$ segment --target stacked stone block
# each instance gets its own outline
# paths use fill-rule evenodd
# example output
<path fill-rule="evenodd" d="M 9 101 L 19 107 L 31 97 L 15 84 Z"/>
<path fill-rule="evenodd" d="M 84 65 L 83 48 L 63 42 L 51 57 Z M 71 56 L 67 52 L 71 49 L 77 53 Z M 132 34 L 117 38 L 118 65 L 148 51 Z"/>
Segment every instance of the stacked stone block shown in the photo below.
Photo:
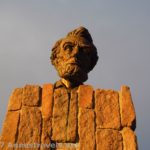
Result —
<path fill-rule="evenodd" d="M 106 150 L 137 150 L 137 145 L 136 136 L 134 132 L 136 121 L 134 108 L 129 87 L 125 86 L 122 86 L 120 91 L 100 89 L 94 90 L 92 86 L 88 85 L 81 85 L 78 87 L 71 89 L 66 89 L 65 86 L 61 85 L 44 84 L 43 87 L 36 85 L 27 85 L 23 88 L 19 88 L 15 89 L 10 97 L 7 113 L 3 125 L 0 141 L 2 143 L 0 147 L 1 150 L 15 149 L 20 150 L 32 149 L 39 150 Z"/>

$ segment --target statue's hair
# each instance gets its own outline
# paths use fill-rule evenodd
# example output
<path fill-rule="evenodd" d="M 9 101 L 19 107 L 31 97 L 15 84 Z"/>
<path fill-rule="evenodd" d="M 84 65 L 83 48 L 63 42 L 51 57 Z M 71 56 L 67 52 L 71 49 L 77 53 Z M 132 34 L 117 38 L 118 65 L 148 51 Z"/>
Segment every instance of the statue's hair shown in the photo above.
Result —
<path fill-rule="evenodd" d="M 67 37 L 74 36 L 81 37 L 85 38 L 88 42 L 92 43 L 93 42 L 92 38 L 87 29 L 81 26 L 81 27 L 78 28 L 72 31 L 67 34 Z"/>
<path fill-rule="evenodd" d="M 96 64 L 98 60 L 97 50 L 93 43 L 92 37 L 91 36 L 87 29 L 83 27 L 80 27 L 68 33 L 66 37 L 69 38 L 67 37 L 72 37 L 72 36 L 76 37 L 80 37 L 84 38 L 90 43 L 91 47 L 89 54 L 89 57 L 91 57 L 91 65 L 89 67 L 89 71 L 91 71 L 93 69 Z M 57 41 L 52 49 L 52 52 L 50 57 L 51 61 L 54 66 L 57 65 L 57 55 L 59 54 L 60 50 L 60 45 L 63 40 L 64 39 L 61 39 Z"/>

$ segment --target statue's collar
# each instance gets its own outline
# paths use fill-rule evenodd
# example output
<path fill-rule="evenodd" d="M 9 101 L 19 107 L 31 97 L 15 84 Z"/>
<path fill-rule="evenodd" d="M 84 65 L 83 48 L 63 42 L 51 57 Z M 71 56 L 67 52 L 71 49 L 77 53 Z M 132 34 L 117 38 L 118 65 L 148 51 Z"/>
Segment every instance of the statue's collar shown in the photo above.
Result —
<path fill-rule="evenodd" d="M 57 81 L 56 81 L 54 85 L 55 88 L 66 87 L 62 82 L 61 80 Z"/>
<path fill-rule="evenodd" d="M 70 88 L 66 87 L 66 86 L 62 81 L 62 79 L 61 79 L 57 81 L 56 81 L 54 85 L 55 89 L 63 87 L 67 89 L 71 89 L 79 86 L 80 85 L 75 85 L 71 88 L 70 86 Z M 80 84 L 81 85 L 84 83 Z"/>

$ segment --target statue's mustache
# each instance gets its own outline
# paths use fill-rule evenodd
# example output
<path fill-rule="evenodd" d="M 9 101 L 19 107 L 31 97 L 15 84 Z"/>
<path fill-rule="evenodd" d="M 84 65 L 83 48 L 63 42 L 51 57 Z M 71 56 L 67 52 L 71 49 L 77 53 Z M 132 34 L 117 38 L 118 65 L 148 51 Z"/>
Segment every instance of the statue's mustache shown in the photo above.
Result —
<path fill-rule="evenodd" d="M 79 65 L 81 65 L 81 61 L 77 58 L 76 57 L 72 57 L 66 61 L 66 64 L 73 64 L 81 66 Z"/>

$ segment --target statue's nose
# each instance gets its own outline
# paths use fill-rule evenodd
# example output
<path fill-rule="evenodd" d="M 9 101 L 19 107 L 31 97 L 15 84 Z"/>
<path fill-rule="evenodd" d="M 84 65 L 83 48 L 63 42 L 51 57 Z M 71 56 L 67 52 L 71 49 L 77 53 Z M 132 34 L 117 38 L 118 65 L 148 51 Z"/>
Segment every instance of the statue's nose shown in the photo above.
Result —
<path fill-rule="evenodd" d="M 72 52 L 72 55 L 75 56 L 79 54 L 79 46 L 75 46 Z"/>

